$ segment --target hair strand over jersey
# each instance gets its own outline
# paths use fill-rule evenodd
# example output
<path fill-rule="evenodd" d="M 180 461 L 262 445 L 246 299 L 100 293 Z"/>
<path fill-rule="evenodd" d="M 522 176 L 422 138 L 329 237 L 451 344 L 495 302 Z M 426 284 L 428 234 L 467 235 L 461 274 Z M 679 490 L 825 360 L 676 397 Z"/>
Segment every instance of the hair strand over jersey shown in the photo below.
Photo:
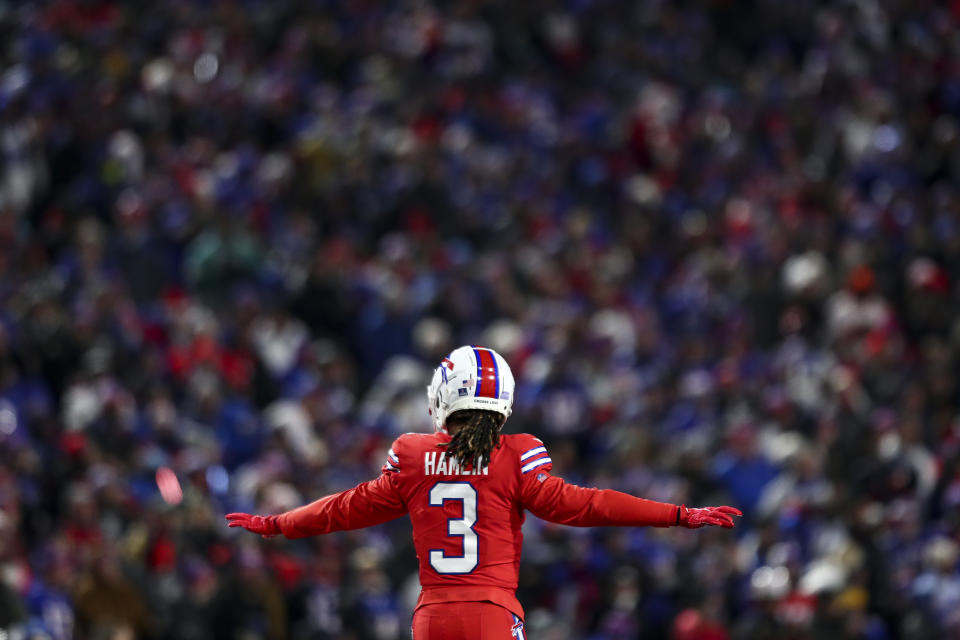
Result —
<path fill-rule="evenodd" d="M 480 460 L 481 468 L 488 465 L 493 448 L 500 446 L 500 431 L 505 421 L 504 416 L 497 412 L 486 410 L 469 409 L 454 412 L 447 419 L 447 428 L 456 427 L 452 440 L 447 445 L 448 456 L 457 459 L 461 468 L 472 468 L 476 460 Z"/>

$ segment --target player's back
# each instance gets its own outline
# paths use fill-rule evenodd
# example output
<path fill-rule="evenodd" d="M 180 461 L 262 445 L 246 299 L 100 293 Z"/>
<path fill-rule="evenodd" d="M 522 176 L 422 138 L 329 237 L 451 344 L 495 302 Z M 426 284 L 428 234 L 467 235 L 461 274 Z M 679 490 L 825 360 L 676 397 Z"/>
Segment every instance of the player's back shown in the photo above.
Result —
<path fill-rule="evenodd" d="M 503 435 L 487 466 L 464 468 L 445 454 L 445 445 L 451 438 L 445 433 L 430 434 L 407 434 L 395 440 L 384 469 L 394 477 L 394 484 L 407 506 L 412 523 L 414 541 L 420 564 L 421 603 L 484 600 L 500 604 L 522 617 L 523 613 L 515 597 L 522 543 L 521 528 L 525 515 L 520 498 L 522 481 L 550 468 L 551 462 L 541 441 L 527 434 Z"/>

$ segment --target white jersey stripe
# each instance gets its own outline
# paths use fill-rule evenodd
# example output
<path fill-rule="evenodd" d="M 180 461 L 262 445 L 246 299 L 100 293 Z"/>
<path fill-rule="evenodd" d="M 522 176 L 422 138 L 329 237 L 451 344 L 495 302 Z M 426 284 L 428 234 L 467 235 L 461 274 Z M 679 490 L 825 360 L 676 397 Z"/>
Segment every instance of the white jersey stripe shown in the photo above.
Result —
<path fill-rule="evenodd" d="M 535 468 L 542 465 L 552 462 L 551 458 L 545 457 L 546 458 L 541 458 L 529 463 L 521 468 L 521 473 L 526 473 Z"/>
<path fill-rule="evenodd" d="M 546 452 L 546 448 L 544 446 L 540 446 L 529 450 L 520 456 L 520 461 L 522 462 L 540 453 Z"/>
<path fill-rule="evenodd" d="M 394 463 L 399 464 L 399 459 L 398 457 L 394 452 L 392 448 L 388 450 L 388 456 L 392 459 Z"/>
<path fill-rule="evenodd" d="M 388 461 L 384 464 L 389 470 L 394 471 L 399 471 L 399 469 L 393 465 Z"/>

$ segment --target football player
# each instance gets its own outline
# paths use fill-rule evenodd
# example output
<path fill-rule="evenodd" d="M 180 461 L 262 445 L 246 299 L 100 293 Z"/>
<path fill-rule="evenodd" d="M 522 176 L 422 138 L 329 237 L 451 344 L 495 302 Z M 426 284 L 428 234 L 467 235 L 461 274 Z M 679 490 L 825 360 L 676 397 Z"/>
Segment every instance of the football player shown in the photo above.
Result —
<path fill-rule="evenodd" d="M 241 527 L 264 536 L 282 535 L 297 538 L 371 526 L 410 514 L 422 588 L 413 619 L 414 640 L 464 639 L 525 639 L 523 625 L 524 612 L 516 597 L 525 510 L 549 522 L 578 526 L 644 526 L 697 528 L 706 525 L 731 528 L 740 511 L 728 506 L 697 508 L 651 501 L 616 491 L 575 486 L 551 474 L 551 456 L 541 440 L 529 434 L 504 435 L 500 432 L 513 407 L 514 378 L 505 358 L 489 348 L 463 346 L 453 351 L 436 369 L 427 391 L 434 433 L 407 433 L 394 440 L 378 478 L 282 514 L 265 516 L 236 513 L 226 515 L 230 527 Z"/>

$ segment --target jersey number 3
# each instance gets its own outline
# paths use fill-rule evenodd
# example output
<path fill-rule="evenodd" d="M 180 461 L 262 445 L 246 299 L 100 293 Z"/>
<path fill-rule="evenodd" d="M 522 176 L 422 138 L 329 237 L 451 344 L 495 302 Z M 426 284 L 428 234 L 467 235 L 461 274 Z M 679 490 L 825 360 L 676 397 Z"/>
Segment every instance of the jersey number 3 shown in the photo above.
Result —
<path fill-rule="evenodd" d="M 442 507 L 446 501 L 456 500 L 462 502 L 462 518 L 449 518 L 447 522 L 447 536 L 458 536 L 462 538 L 463 555 L 447 555 L 445 551 L 440 549 L 432 549 L 429 556 L 431 565 L 439 574 L 464 574 L 472 572 L 478 566 L 478 537 L 473 528 L 476 522 L 477 506 L 477 492 L 469 482 L 440 482 L 432 487 L 429 494 L 430 506 Z"/>

